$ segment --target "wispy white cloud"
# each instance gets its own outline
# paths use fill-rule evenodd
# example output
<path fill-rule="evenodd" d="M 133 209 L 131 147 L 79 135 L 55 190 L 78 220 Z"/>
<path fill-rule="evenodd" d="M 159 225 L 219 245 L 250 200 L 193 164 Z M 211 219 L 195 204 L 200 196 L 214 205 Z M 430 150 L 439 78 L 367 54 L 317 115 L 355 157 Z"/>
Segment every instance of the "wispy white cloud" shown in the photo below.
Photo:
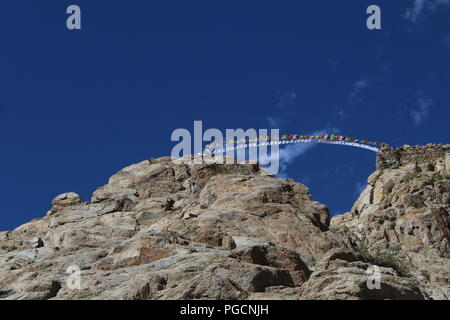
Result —
<path fill-rule="evenodd" d="M 352 105 L 359 103 L 363 100 L 363 96 L 364 92 L 376 86 L 380 83 L 386 80 L 391 74 L 392 65 L 388 62 L 383 63 L 385 64 L 380 65 L 380 70 L 377 74 L 373 74 L 369 76 L 363 76 L 358 80 L 352 83 L 344 104 L 338 107 L 336 112 L 338 120 L 342 121 L 346 118 L 352 115 L 354 108 L 352 108 Z"/>
<path fill-rule="evenodd" d="M 371 84 L 368 79 L 369 78 L 364 77 L 354 83 L 352 88 L 348 96 L 347 100 L 350 102 L 355 102 L 359 99 L 359 95 L 361 92 L 363 90 L 369 87 Z"/>
<path fill-rule="evenodd" d="M 280 99 L 277 105 L 276 116 L 270 116 L 266 118 L 271 128 L 279 128 L 285 124 L 295 112 L 297 94 L 293 91 L 289 91 L 281 95 Z"/>
<path fill-rule="evenodd" d="M 367 87 L 368 85 L 368 79 L 366 78 L 362 78 L 361 80 L 357 81 L 354 85 L 354 91 L 358 92 L 362 90 L 362 89 Z"/>
<path fill-rule="evenodd" d="M 286 177 L 287 173 L 287 169 L 289 165 L 293 163 L 295 159 L 306 153 L 306 152 L 314 147 L 314 144 L 310 143 L 312 144 L 296 144 L 288 145 L 284 148 L 280 150 L 279 160 L 280 162 L 280 169 L 278 175 L 278 176 L 282 177 Z"/>
<path fill-rule="evenodd" d="M 347 99 L 350 103 L 359 100 L 359 96 L 363 90 L 365 90 L 383 81 L 390 76 L 391 72 L 391 64 L 386 64 L 381 67 L 381 71 L 379 75 L 373 76 L 369 79 L 368 77 L 364 76 L 353 84 L 352 88 L 349 93 Z"/>
<path fill-rule="evenodd" d="M 424 8 L 425 2 L 425 0 L 414 0 L 414 3 L 412 7 L 407 8 L 403 15 L 404 18 L 411 21 L 412 22 L 416 22 L 421 14 Z"/>
<path fill-rule="evenodd" d="M 428 116 L 432 102 L 431 98 L 420 96 L 417 101 L 418 106 L 417 107 L 417 108 L 410 111 L 410 115 L 413 121 L 416 126 L 420 125 Z"/>
<path fill-rule="evenodd" d="M 425 12 L 434 12 L 438 7 L 443 6 L 450 6 L 450 0 L 414 0 L 412 6 L 408 7 L 405 11 L 402 16 L 406 19 L 414 23 L 418 22 L 421 18 Z"/>
<path fill-rule="evenodd" d="M 285 146 L 280 149 L 278 154 L 273 153 L 263 159 L 259 160 L 267 164 L 270 160 L 272 163 L 275 159 L 275 157 L 278 157 L 279 165 L 279 170 L 276 176 L 283 177 L 287 177 L 287 170 L 288 166 L 294 162 L 297 158 L 303 155 L 317 145 L 313 143 L 307 143 L 303 144 L 301 143 L 299 144 L 290 144 Z M 332 127 L 333 128 L 327 128 L 308 134 L 314 136 L 314 135 L 329 134 L 338 134 L 340 131 L 340 129 Z"/>
<path fill-rule="evenodd" d="M 297 96 L 295 92 L 287 92 L 282 95 L 278 104 L 278 107 L 283 110 L 291 112 L 294 111 L 295 103 Z"/>
<path fill-rule="evenodd" d="M 283 122 L 284 121 L 280 118 L 274 117 L 267 117 L 267 121 L 268 121 L 271 128 L 278 128 L 282 126 Z"/>

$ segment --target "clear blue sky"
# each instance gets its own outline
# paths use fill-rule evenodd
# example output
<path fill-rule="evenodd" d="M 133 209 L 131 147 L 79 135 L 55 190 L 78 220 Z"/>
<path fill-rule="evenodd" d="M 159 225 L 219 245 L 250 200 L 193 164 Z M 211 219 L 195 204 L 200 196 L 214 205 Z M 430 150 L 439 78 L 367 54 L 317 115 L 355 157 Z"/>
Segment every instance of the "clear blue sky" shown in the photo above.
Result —
<path fill-rule="evenodd" d="M 92 192 L 121 168 L 148 158 L 169 155 L 174 144 L 169 138 L 175 128 L 192 128 L 194 120 L 203 120 L 204 126 L 210 128 L 267 128 L 275 124 L 287 133 L 309 133 L 321 130 L 387 143 L 393 146 L 405 144 L 449 143 L 450 93 L 450 0 L 354 1 L 253 1 L 249 0 L 207 1 L 118 1 L 86 0 L 56 1 L 14 0 L 0 3 L 0 148 L 0 230 L 11 229 L 34 218 L 42 217 L 49 208 L 51 199 L 60 193 L 74 191 L 88 201 Z M 328 205 L 333 214 L 348 211 L 375 166 L 375 154 L 369 151 L 344 147 L 320 145 L 299 153 L 288 165 L 284 174 L 309 186 L 314 199 Z M 66 7 L 71 4 L 80 5 L 82 12 L 82 31 L 69 31 L 66 27 Z M 366 28 L 366 7 L 371 4 L 380 5 L 382 12 L 382 30 L 371 31 Z"/>

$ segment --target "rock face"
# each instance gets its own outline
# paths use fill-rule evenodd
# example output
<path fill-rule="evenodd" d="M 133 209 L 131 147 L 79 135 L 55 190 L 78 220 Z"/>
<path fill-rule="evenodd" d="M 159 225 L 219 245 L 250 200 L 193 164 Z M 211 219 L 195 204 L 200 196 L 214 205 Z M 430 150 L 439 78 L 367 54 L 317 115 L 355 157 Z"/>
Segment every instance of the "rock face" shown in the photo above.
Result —
<path fill-rule="evenodd" d="M 450 202 L 450 162 L 450 145 L 441 146 L 429 145 L 422 147 L 403 147 L 396 149 L 385 149 L 377 157 L 377 169 L 368 179 L 368 185 L 354 205 L 352 211 L 333 218 L 329 229 L 346 233 L 348 239 L 361 249 L 372 252 L 391 252 L 391 259 L 402 258 L 408 264 L 412 274 L 417 279 L 425 278 L 425 284 L 432 297 L 446 299 L 450 296 L 450 250 L 449 246 L 450 236 L 450 220 L 449 216 Z"/>
<path fill-rule="evenodd" d="M 168 157 L 145 161 L 125 168 L 110 178 L 108 184 L 95 191 L 90 202 L 86 202 L 76 193 L 65 193 L 53 199 L 51 208 L 43 218 L 34 220 L 12 231 L 0 232 L 0 299 L 448 299 L 450 260 L 449 246 L 450 166 L 450 146 L 427 146 L 383 150 L 377 158 L 377 171 L 369 177 L 369 184 L 350 212 L 330 219 L 327 207 L 312 200 L 307 187 L 295 181 L 268 176 L 256 164 L 196 164 L 186 158 L 175 163 Z M 376 270 L 379 287 L 371 289 L 367 282 L 374 280 L 369 270 Z"/>

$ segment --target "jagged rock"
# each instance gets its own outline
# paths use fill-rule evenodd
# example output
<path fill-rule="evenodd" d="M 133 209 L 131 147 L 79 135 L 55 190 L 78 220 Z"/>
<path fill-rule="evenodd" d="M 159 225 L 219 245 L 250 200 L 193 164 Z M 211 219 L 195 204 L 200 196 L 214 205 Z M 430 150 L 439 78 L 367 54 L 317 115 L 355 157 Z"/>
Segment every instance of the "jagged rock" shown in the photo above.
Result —
<path fill-rule="evenodd" d="M 195 158 L 186 157 L 174 162 L 170 157 L 148 160 L 127 167 L 112 176 L 106 184 L 95 191 L 90 202 L 85 202 L 76 193 L 66 193 L 54 198 L 48 214 L 10 231 L 0 232 L 0 299 L 431 299 L 449 299 L 449 220 L 450 182 L 448 178 L 450 153 L 449 146 L 428 145 L 423 147 L 383 148 L 377 159 L 377 170 L 368 178 L 368 185 L 350 212 L 330 219 L 327 207 L 312 200 L 307 187 L 289 179 L 281 179 L 270 176 L 255 164 L 220 164 L 213 158 L 206 164 L 195 164 Z M 383 288 L 377 291 L 369 290 L 364 286 L 367 279 L 366 269 L 372 265 L 380 266 Z M 79 270 L 80 287 L 75 289 L 67 283 L 71 270 Z"/>
<path fill-rule="evenodd" d="M 281 269 L 240 262 L 233 259 L 218 262 L 211 265 L 200 274 L 194 278 L 183 294 L 183 298 L 190 299 L 244 299 L 248 297 L 249 293 L 258 292 L 263 292 L 267 287 L 276 286 L 295 286 L 288 271 Z"/>
<path fill-rule="evenodd" d="M 363 260 L 365 259 L 354 252 L 340 248 L 331 250 L 320 260 L 310 278 L 300 289 L 300 298 L 307 300 L 328 300 L 332 299 L 347 300 L 359 299 L 366 300 L 372 299 L 419 300 L 423 300 L 429 297 L 421 291 L 419 284 L 413 277 L 405 277 L 392 268 L 380 266 L 375 266 L 379 269 L 380 280 L 379 289 L 369 284 L 371 280 L 368 276 L 367 270 L 375 265 L 371 263 Z"/>
<path fill-rule="evenodd" d="M 415 264 L 414 268 L 424 270 L 432 268 L 434 276 L 429 279 L 432 284 L 442 287 L 448 297 L 450 292 L 448 287 L 450 272 L 450 219 L 449 215 L 450 207 L 448 203 L 450 192 L 450 176 L 446 175 L 446 163 L 450 150 L 450 146 L 427 145 L 423 147 L 403 147 L 395 150 L 391 149 L 384 149 L 377 158 L 377 170 L 368 178 L 368 185 L 354 205 L 351 212 L 335 217 L 331 220 L 331 230 L 347 230 L 347 235 L 352 235 L 357 246 L 380 250 L 388 250 L 393 246 L 400 246 L 404 256 Z M 434 268 L 434 266 L 443 264 L 445 268 Z"/>
<path fill-rule="evenodd" d="M 311 272 L 301 258 L 297 252 L 275 246 L 254 246 L 252 247 L 248 247 L 235 250 L 230 256 L 231 257 L 239 259 L 248 263 L 274 267 L 288 270 L 295 286 L 301 285 L 308 279 Z"/>
<path fill-rule="evenodd" d="M 63 208 L 84 203 L 84 202 L 81 197 L 77 194 L 73 192 L 67 192 L 69 193 L 64 193 L 56 197 L 52 200 L 52 207 L 50 211 L 48 213 L 49 215 L 53 214 L 59 210 L 63 209 Z"/>

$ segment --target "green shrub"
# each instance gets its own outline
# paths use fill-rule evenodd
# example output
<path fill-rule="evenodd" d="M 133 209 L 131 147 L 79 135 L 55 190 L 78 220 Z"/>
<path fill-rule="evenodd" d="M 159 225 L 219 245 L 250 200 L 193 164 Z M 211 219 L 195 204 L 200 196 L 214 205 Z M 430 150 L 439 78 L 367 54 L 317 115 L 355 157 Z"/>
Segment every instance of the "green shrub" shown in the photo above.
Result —
<path fill-rule="evenodd" d="M 363 260 L 371 264 L 391 268 L 397 271 L 400 275 L 405 276 L 410 275 L 409 269 L 405 262 L 405 257 L 401 253 L 401 244 L 397 244 L 391 246 L 385 250 L 381 251 L 377 248 L 372 249 L 369 247 L 361 246 L 354 249 L 361 255 Z"/>
<path fill-rule="evenodd" d="M 401 180 L 401 183 L 407 182 L 418 176 L 418 173 L 408 173 L 404 175 Z"/>
<path fill-rule="evenodd" d="M 450 179 L 450 174 L 446 174 L 442 175 L 440 174 L 437 174 L 433 175 L 433 181 L 437 181 L 446 180 Z"/>
<path fill-rule="evenodd" d="M 399 244 L 395 244 L 397 245 L 393 245 L 388 248 L 385 254 L 387 259 L 394 262 L 398 263 L 402 263 L 405 259 L 406 258 L 402 255 L 401 254 L 401 245 Z"/>

